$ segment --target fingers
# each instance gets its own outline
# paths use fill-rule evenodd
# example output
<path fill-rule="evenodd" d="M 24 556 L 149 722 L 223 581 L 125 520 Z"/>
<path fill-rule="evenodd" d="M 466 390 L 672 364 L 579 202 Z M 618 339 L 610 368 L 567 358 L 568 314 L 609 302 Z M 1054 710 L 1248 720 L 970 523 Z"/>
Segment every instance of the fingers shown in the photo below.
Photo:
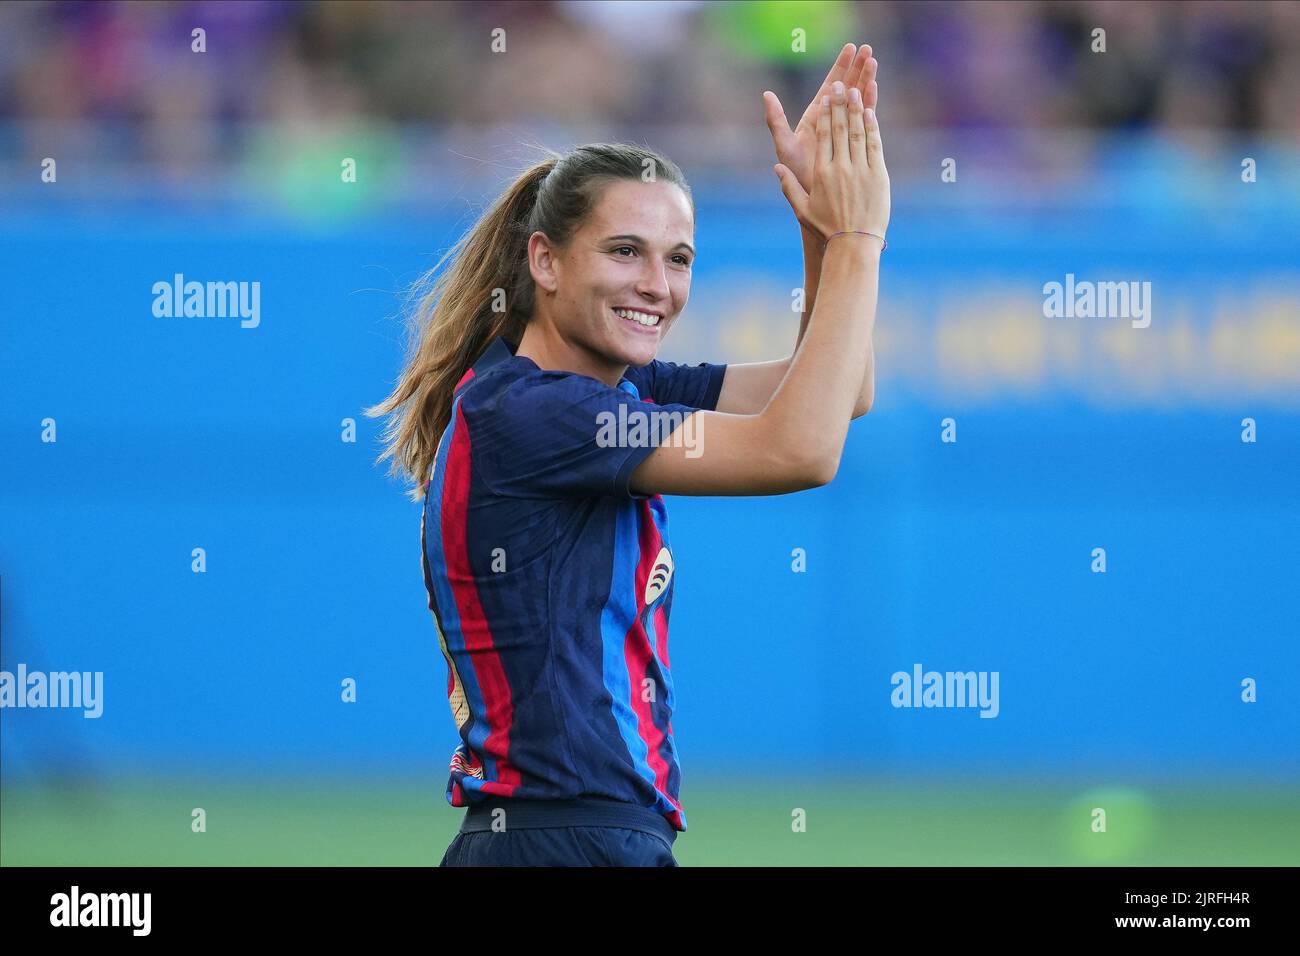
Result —
<path fill-rule="evenodd" d="M 822 97 L 821 104 L 817 117 L 817 165 L 829 165 L 833 158 L 833 153 L 831 141 L 831 112 L 830 101 L 831 97 L 828 93 Z"/>
<path fill-rule="evenodd" d="M 866 109 L 864 118 L 866 135 L 867 159 L 872 168 L 884 167 L 883 148 L 878 121 L 874 109 Z"/>
<path fill-rule="evenodd" d="M 861 93 L 857 87 L 850 89 L 848 108 L 848 137 L 850 161 L 855 164 L 868 164 L 865 123 L 865 111 Z"/>
<path fill-rule="evenodd" d="M 847 43 L 841 50 L 811 102 L 800 120 L 800 125 L 812 125 L 815 121 L 815 114 L 823 96 L 829 94 L 833 82 L 838 79 L 842 80 L 851 66 L 857 49 L 853 43 Z"/>
<path fill-rule="evenodd" d="M 819 89 L 813 103 L 819 103 L 822 96 L 831 94 L 834 81 L 847 82 L 847 77 L 854 66 L 857 49 L 853 43 L 847 43 L 841 50 Z"/>
<path fill-rule="evenodd" d="M 837 80 L 833 85 L 833 89 L 831 97 L 831 125 L 832 157 L 836 162 L 849 163 L 850 157 L 848 135 L 848 114 L 845 85 Z"/>
<path fill-rule="evenodd" d="M 878 62 L 872 55 L 872 47 L 865 43 L 858 51 L 856 57 L 846 73 L 846 85 L 851 88 L 856 86 L 861 92 L 865 107 L 876 108 L 879 91 L 876 80 Z"/>
<path fill-rule="evenodd" d="M 861 90 L 865 82 L 871 78 L 868 74 L 869 65 L 874 62 L 871 56 L 871 47 L 865 43 L 858 50 L 853 62 L 847 71 L 844 79 L 847 86 L 851 87 L 856 86 Z"/>
<path fill-rule="evenodd" d="M 765 121 L 774 139 L 781 134 L 790 132 L 788 120 L 778 97 L 772 91 L 765 91 L 764 95 L 765 115 Z"/>

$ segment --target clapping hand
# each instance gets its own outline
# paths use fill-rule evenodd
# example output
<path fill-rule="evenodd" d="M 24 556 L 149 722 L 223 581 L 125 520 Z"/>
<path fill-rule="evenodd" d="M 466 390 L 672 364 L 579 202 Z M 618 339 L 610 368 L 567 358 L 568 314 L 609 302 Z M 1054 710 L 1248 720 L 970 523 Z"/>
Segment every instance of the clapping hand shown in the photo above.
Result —
<path fill-rule="evenodd" d="M 770 91 L 764 91 L 765 118 L 773 139 L 777 159 L 793 173 L 805 191 L 811 191 L 814 165 L 817 149 L 817 125 L 823 97 L 829 95 L 836 80 L 843 83 L 847 95 L 854 87 L 859 90 L 863 107 L 875 110 L 879 91 L 875 77 L 878 65 L 868 44 L 858 48 L 849 42 L 843 48 L 794 129 L 790 128 L 785 112 L 776 94 Z"/>

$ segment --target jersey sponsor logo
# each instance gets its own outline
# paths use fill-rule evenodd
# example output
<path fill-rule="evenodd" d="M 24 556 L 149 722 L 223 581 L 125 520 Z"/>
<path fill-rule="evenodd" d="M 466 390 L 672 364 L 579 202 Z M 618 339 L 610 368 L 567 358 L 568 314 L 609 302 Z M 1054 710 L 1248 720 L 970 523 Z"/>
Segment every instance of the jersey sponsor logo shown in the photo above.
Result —
<path fill-rule="evenodd" d="M 647 581 L 644 596 L 644 603 L 647 607 L 660 597 L 667 588 L 672 576 L 674 565 L 671 553 L 667 547 L 663 547 L 657 556 Z"/>

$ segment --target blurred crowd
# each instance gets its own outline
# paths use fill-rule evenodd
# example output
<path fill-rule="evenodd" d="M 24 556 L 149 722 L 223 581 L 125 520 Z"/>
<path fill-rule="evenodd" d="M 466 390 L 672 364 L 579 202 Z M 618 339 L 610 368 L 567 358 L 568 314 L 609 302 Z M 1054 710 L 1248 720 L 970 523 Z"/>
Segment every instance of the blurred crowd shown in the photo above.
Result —
<path fill-rule="evenodd" d="M 0 121 L 23 151 L 39 124 L 74 124 L 100 133 L 104 148 L 140 161 L 229 161 L 250 147 L 245 130 L 364 122 L 398 130 L 522 124 L 607 133 L 668 126 L 714 130 L 723 144 L 731 127 L 761 125 L 762 90 L 777 90 L 790 114 L 801 112 L 841 44 L 870 42 L 880 63 L 880 115 L 889 128 L 1189 129 L 1276 135 L 1294 141 L 1300 130 L 1300 4 L 1288 2 L 1139 2 L 1132 0 L 1057 2 L 651 2 L 588 0 L 564 2 L 389 2 L 385 0 L 141 2 L 66 1 L 0 3 Z M 795 29 L 804 31 L 805 50 L 792 49 Z M 203 29 L 203 53 L 193 50 L 195 29 Z"/>

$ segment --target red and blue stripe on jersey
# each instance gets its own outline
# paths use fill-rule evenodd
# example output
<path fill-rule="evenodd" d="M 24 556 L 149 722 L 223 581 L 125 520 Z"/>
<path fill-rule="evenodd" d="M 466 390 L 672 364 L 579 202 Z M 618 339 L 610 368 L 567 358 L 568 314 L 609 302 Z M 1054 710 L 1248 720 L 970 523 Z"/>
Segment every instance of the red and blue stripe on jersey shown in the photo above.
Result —
<path fill-rule="evenodd" d="M 683 411 L 715 407 L 725 365 L 680 366 L 660 362 L 628 371 L 616 390 L 581 375 L 542 370 L 497 338 L 456 387 L 452 412 L 428 480 L 421 531 L 424 578 L 448 671 L 448 698 L 462 739 L 453 757 L 446 798 L 454 806 L 466 806 L 485 795 L 525 798 L 609 797 L 655 808 L 681 831 L 687 826 L 678 797 L 680 777 L 671 721 L 675 701 L 668 652 L 668 626 L 675 580 L 666 509 L 661 496 L 637 496 L 626 487 L 631 472 L 652 448 L 596 448 L 593 412 L 630 403 Z M 641 398 L 639 385 L 664 403 Z"/>

